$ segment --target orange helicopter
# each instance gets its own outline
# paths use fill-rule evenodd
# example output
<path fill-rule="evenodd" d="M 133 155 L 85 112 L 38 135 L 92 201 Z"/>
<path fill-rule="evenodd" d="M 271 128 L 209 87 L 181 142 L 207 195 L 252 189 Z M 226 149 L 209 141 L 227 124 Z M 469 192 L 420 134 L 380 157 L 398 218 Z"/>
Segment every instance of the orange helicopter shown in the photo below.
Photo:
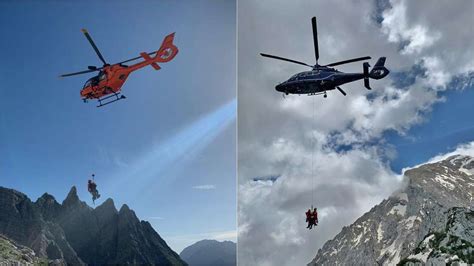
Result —
<path fill-rule="evenodd" d="M 177 54 L 179 50 L 173 43 L 175 33 L 172 33 L 165 37 L 159 50 L 149 53 L 141 52 L 140 56 L 111 65 L 107 63 L 97 47 L 86 29 L 82 29 L 82 31 L 97 54 L 99 58 L 104 64 L 102 67 L 98 68 L 94 66 L 88 66 L 88 70 L 62 75 L 59 77 L 66 77 L 98 71 L 99 73 L 87 81 L 80 93 L 83 101 L 86 102 L 91 99 L 96 99 L 99 103 L 98 107 L 99 107 L 127 98 L 123 95 L 121 95 L 121 88 L 131 72 L 150 65 L 156 70 L 160 70 L 160 66 L 156 63 L 165 63 L 171 61 Z M 125 63 L 140 59 L 141 58 L 145 60 L 129 66 L 123 64 Z"/>

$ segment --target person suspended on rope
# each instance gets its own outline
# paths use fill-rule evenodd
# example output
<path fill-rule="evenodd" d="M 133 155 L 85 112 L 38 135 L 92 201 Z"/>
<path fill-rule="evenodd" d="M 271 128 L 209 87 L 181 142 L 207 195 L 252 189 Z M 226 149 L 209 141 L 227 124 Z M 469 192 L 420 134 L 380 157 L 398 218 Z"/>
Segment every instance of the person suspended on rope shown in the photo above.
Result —
<path fill-rule="evenodd" d="M 318 224 L 318 217 L 317 208 L 314 208 L 314 210 L 312 214 L 313 223 L 316 227 Z"/>
<path fill-rule="evenodd" d="M 97 186 L 94 180 L 89 179 L 88 182 L 88 190 L 91 194 L 93 198 L 92 197 L 93 201 L 94 201 L 99 198 L 100 198 L 100 195 L 97 189 Z M 94 178 L 95 175 L 93 173 L 92 177 Z"/>
<path fill-rule="evenodd" d="M 311 209 L 307 209 L 309 210 L 305 213 L 306 215 L 306 221 L 308 224 L 307 228 L 311 229 L 312 225 L 311 221 L 312 217 L 310 216 L 312 216 Z"/>
<path fill-rule="evenodd" d="M 306 215 L 306 221 L 308 224 L 307 228 L 310 229 L 312 229 L 313 226 L 317 226 L 318 224 L 318 217 L 317 208 L 314 208 L 313 212 L 311 209 L 314 207 L 312 207 L 305 213 Z"/>

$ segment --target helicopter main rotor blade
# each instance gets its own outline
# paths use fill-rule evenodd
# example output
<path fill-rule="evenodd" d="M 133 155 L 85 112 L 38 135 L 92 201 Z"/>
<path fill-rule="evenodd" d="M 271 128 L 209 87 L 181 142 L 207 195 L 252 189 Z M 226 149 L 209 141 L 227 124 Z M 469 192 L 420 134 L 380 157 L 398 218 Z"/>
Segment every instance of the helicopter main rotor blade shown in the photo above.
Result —
<path fill-rule="evenodd" d="M 318 43 L 317 28 L 316 17 L 314 17 L 312 18 L 312 22 L 313 38 L 315 51 L 316 63 L 317 64 L 319 57 L 319 48 Z"/>
<path fill-rule="evenodd" d="M 91 69 L 83 71 L 77 72 L 66 74 L 61 75 L 58 77 L 67 77 L 77 75 L 88 73 L 89 73 L 101 70 L 103 68 L 98 68 L 96 69 Z"/>
<path fill-rule="evenodd" d="M 351 59 L 342 61 L 336 62 L 329 64 L 325 65 L 328 66 L 333 66 L 345 64 L 354 62 L 366 60 L 371 59 L 371 57 L 369 56 L 365 56 L 367 57 L 363 57 Z"/>
<path fill-rule="evenodd" d="M 83 29 L 81 30 L 88 40 L 92 46 L 96 53 L 100 59 L 104 64 L 104 65 L 107 64 L 105 60 L 97 47 L 91 37 L 86 29 Z"/>
<path fill-rule="evenodd" d="M 261 53 L 259 54 L 262 56 L 271 58 L 285 61 L 294 63 L 310 67 L 312 68 L 313 66 L 307 64 L 299 61 L 294 60 L 281 57 L 267 54 Z"/>

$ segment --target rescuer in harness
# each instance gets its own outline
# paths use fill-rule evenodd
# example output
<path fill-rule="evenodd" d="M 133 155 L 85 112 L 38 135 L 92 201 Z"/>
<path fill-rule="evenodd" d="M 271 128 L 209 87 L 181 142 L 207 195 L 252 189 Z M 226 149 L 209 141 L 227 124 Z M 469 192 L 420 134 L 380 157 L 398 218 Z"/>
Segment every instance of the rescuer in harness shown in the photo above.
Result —
<path fill-rule="evenodd" d="M 305 213 L 306 215 L 306 221 L 308 224 L 307 228 L 310 229 L 312 229 L 313 226 L 317 226 L 318 224 L 318 217 L 317 210 L 315 207 L 313 212 L 311 209 L 307 209 L 309 210 Z"/>
<path fill-rule="evenodd" d="M 312 214 L 311 209 L 307 209 L 309 210 L 305 213 L 306 215 L 306 221 L 308 224 L 307 228 L 310 229 L 311 229 L 313 225 L 311 221 L 311 218 Z"/>
<path fill-rule="evenodd" d="M 91 193 L 93 202 L 95 202 L 96 199 L 100 198 L 100 195 L 97 189 L 97 186 L 95 182 L 93 181 L 95 175 L 93 173 L 92 178 L 93 178 L 92 181 L 90 178 L 88 181 L 88 191 Z"/>

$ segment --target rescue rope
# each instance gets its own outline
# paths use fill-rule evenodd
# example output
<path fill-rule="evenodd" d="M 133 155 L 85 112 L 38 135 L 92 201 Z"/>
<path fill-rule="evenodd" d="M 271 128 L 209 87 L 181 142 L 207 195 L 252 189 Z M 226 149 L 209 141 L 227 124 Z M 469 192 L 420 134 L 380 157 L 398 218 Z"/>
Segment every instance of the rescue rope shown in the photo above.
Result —
<path fill-rule="evenodd" d="M 311 209 L 313 209 L 314 199 L 314 160 L 315 140 L 314 133 L 315 113 L 315 98 L 314 96 L 312 97 L 313 103 L 313 109 L 311 125 L 312 125 L 311 130 L 311 175 L 312 187 L 311 185 L 312 194 Z"/>

